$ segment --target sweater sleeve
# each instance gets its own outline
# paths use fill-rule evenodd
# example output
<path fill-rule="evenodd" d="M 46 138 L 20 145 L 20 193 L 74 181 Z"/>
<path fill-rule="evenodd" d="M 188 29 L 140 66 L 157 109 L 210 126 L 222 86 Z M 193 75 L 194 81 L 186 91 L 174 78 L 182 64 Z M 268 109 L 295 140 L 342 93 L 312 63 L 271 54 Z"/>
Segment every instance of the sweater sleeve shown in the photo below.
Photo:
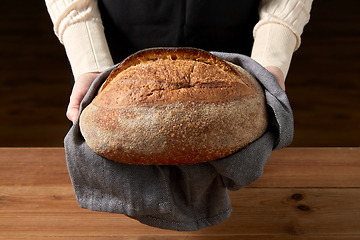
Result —
<path fill-rule="evenodd" d="M 64 46 L 74 75 L 75 79 L 82 74 L 88 72 L 100 72 L 113 65 L 113 62 L 106 40 L 100 14 L 96 0 L 45 0 L 48 11 L 54 26 L 54 32 Z"/>
<path fill-rule="evenodd" d="M 251 57 L 265 67 L 270 66 L 278 67 L 283 72 L 285 79 L 288 72 L 293 53 L 299 48 L 301 41 L 301 36 L 304 27 L 308 22 L 310 18 L 310 13 L 312 2 L 312 0 L 262 0 L 259 7 L 259 13 L 260 21 L 255 25 L 253 33 L 255 38 Z"/>
<path fill-rule="evenodd" d="M 60 41 L 64 45 L 75 79 L 80 75 L 87 72 L 102 71 L 113 65 L 113 61 L 106 40 L 100 14 L 96 0 L 45 0 L 49 14 L 54 24 L 54 31 Z M 254 28 L 254 43 L 251 57 L 264 66 L 275 66 L 280 68 L 286 78 L 293 52 L 300 46 L 302 31 L 309 19 L 312 0 L 262 0 L 260 5 L 259 12 L 260 20 Z"/>

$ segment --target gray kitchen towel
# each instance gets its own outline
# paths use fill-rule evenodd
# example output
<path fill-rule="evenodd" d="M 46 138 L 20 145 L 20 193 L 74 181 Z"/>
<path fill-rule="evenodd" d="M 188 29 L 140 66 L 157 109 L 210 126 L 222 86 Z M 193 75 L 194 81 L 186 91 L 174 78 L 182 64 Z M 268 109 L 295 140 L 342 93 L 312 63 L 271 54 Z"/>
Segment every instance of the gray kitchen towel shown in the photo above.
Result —
<path fill-rule="evenodd" d="M 241 150 L 227 157 L 204 163 L 189 165 L 167 166 L 141 166 L 116 163 L 98 155 L 89 148 L 81 134 L 78 119 L 73 125 L 64 139 L 67 166 L 79 207 L 97 211 L 123 214 L 144 224 L 159 228 L 181 231 L 193 231 L 214 225 L 224 221 L 230 216 L 232 209 L 228 190 L 238 190 L 247 186 L 255 181 L 262 175 L 264 166 L 273 150 L 282 148 L 291 143 L 293 135 L 293 120 L 292 111 L 285 92 L 281 89 L 273 75 L 249 57 L 240 54 L 212 52 L 216 56 L 242 67 L 255 77 L 264 88 L 270 117 L 270 124 L 264 135 L 254 142 Z M 115 66 L 113 66 L 99 75 L 90 88 L 80 106 L 80 112 L 90 103 L 101 85 Z"/>

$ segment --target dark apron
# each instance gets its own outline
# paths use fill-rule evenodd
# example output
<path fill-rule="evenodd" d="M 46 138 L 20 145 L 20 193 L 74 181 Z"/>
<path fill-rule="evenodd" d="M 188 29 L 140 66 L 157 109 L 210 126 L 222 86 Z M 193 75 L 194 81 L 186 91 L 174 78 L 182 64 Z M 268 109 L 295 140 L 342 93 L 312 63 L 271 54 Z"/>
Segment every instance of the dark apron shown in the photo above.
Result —
<path fill-rule="evenodd" d="M 239 53 L 250 56 L 253 43 L 253 27 L 258 21 L 258 0 L 155 0 L 99 0 L 98 2 L 110 51 L 115 63 L 119 62 L 129 55 L 139 50 L 151 47 L 194 47 L 203 49 L 209 51 L 217 51 Z"/>

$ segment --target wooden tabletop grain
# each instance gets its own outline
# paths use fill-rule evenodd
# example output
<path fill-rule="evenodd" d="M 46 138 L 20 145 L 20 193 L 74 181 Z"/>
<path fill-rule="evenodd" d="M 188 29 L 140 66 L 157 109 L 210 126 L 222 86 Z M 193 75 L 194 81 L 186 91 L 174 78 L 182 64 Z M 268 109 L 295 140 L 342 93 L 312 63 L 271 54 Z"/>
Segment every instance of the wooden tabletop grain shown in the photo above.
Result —
<path fill-rule="evenodd" d="M 218 225 L 193 232 L 180 232 L 149 227 L 123 215 L 90 211 L 79 207 L 76 201 L 66 166 L 64 148 L 0 148 L 0 239 L 8 240 L 19 239 L 102 239 L 181 240 L 186 239 L 205 240 L 225 239 L 230 240 L 247 239 L 251 240 L 266 239 L 360 239 L 360 148 L 290 148 L 274 151 L 265 168 L 263 176 L 257 181 L 248 187 L 235 192 L 230 192 L 233 206 L 233 212 L 230 218 Z"/>

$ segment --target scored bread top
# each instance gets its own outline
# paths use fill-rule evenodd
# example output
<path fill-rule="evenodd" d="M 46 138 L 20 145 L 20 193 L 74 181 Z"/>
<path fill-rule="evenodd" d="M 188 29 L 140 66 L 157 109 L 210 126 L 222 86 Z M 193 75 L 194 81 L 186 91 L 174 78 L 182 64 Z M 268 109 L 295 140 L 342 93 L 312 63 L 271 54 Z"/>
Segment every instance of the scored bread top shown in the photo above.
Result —
<path fill-rule="evenodd" d="M 250 94 L 254 94 L 254 89 L 248 86 L 254 84 L 245 79 L 242 73 L 228 63 L 205 51 L 189 48 L 157 48 L 139 52 L 131 56 L 116 67 L 101 88 L 97 97 L 93 103 L 98 106 L 114 107 L 137 106 L 147 106 L 180 102 L 198 101 L 212 103 L 237 100 Z"/>

